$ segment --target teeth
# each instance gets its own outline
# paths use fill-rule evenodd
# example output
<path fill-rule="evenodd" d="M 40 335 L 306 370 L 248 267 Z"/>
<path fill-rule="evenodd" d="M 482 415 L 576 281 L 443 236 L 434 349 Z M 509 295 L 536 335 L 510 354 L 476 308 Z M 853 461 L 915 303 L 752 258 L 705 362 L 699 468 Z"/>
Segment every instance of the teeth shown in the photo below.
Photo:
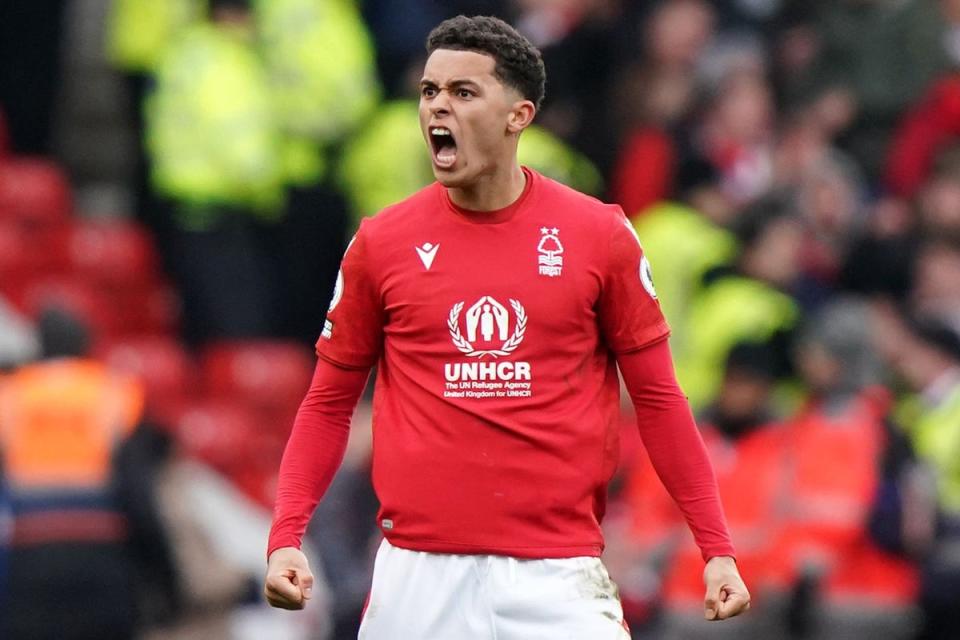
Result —
<path fill-rule="evenodd" d="M 452 134 L 447 128 L 440 128 L 438 127 L 431 130 L 431 134 L 435 135 L 439 135 L 448 136 Z"/>

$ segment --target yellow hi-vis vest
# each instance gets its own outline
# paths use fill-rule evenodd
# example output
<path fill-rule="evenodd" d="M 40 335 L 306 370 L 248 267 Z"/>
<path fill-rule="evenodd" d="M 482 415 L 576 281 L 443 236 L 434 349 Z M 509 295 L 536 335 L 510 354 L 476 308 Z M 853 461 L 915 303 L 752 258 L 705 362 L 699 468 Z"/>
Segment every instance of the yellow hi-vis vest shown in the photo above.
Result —
<path fill-rule="evenodd" d="M 206 0 L 113 0 L 107 19 L 107 57 L 116 67 L 133 72 L 152 72 L 168 44 L 186 27 L 201 20 L 206 10 Z"/>
<path fill-rule="evenodd" d="M 947 513 L 954 516 L 960 516 L 960 384 L 957 384 L 937 406 L 924 411 L 908 431 L 917 454 L 931 464 L 936 476 L 938 498 L 941 508 Z"/>
<path fill-rule="evenodd" d="M 380 98 L 381 93 L 375 63 L 375 53 L 371 38 L 354 2 L 350 0 L 257 0 L 254 5 L 271 92 L 281 125 L 288 135 L 303 137 L 321 144 L 337 141 L 352 132 L 372 113 Z"/>
<path fill-rule="evenodd" d="M 730 232 L 717 226 L 693 209 L 675 202 L 662 202 L 652 206 L 633 219 L 633 225 L 642 243 L 644 252 L 654 272 L 658 297 L 663 312 L 671 327 L 671 348 L 675 354 L 683 353 L 687 348 L 686 322 L 691 301 L 702 284 L 702 279 L 707 270 L 727 264 L 736 256 L 737 241 Z"/>
<path fill-rule="evenodd" d="M 731 348 L 738 342 L 765 342 L 773 338 L 776 333 L 794 328 L 800 318 L 800 310 L 792 298 L 762 282 L 741 276 L 729 276 L 721 278 L 700 290 L 691 302 L 686 326 L 687 344 L 682 353 L 676 355 L 677 375 L 694 411 L 701 410 L 714 399 L 719 389 L 723 374 L 725 361 Z"/>
<path fill-rule="evenodd" d="M 148 97 L 146 105 L 146 127 L 147 145 L 152 161 L 152 183 L 159 193 L 182 204 L 193 205 L 223 204 L 247 208 L 266 218 L 274 217 L 280 212 L 284 196 L 284 170 L 283 141 L 274 112 L 267 79 L 252 46 L 240 35 L 224 28 L 205 24 L 192 27 L 168 48 L 158 68 L 155 91 Z"/>

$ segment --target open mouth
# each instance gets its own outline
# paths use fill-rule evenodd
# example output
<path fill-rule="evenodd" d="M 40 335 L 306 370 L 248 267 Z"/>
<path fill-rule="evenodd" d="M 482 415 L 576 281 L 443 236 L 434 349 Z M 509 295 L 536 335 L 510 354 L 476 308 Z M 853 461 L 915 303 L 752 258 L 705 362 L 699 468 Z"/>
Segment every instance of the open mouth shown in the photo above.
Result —
<path fill-rule="evenodd" d="M 449 169 L 454 165 L 457 155 L 457 145 L 454 137 L 451 131 L 444 127 L 431 127 L 429 130 L 429 136 L 433 153 L 434 164 L 438 167 L 444 169 Z"/>

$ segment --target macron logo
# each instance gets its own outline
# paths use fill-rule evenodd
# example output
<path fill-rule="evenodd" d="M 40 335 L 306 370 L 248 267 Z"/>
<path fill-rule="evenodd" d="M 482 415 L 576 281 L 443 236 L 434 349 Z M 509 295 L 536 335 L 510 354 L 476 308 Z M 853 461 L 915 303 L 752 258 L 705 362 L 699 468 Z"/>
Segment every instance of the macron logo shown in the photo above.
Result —
<path fill-rule="evenodd" d="M 439 244 L 434 245 L 428 242 L 422 245 L 422 247 L 418 246 L 415 248 L 425 268 L 429 270 L 431 267 L 437 252 L 439 248 Z"/>

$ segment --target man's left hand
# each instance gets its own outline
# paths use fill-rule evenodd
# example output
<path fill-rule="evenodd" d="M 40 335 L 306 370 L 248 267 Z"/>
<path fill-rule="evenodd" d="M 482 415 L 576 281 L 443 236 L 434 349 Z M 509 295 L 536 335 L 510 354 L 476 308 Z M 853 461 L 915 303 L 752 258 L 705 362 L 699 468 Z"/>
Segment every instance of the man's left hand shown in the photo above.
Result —
<path fill-rule="evenodd" d="M 735 560 L 729 556 L 717 556 L 710 559 L 706 564 L 704 571 L 704 581 L 706 586 L 705 607 L 705 619 L 710 620 L 723 620 L 738 615 L 750 608 L 750 595 L 739 573 Z"/>

